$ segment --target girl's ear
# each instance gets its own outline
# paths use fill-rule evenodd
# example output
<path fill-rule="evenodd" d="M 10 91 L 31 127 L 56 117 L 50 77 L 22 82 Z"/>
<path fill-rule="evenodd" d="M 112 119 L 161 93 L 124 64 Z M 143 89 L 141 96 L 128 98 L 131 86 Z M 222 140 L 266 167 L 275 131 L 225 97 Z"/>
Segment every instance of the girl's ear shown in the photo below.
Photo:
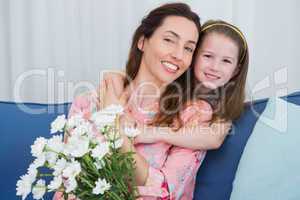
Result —
<path fill-rule="evenodd" d="M 241 69 L 241 65 L 239 64 L 238 64 L 231 77 L 230 80 L 232 80 L 237 76 L 238 76 L 239 73 Z"/>
<path fill-rule="evenodd" d="M 144 36 L 141 36 L 138 41 L 138 49 L 143 52 L 143 50 L 145 38 Z"/>
<path fill-rule="evenodd" d="M 235 68 L 233 75 L 232 73 L 232 78 L 238 75 L 240 71 L 241 67 L 241 64 L 237 64 L 236 70 Z"/>

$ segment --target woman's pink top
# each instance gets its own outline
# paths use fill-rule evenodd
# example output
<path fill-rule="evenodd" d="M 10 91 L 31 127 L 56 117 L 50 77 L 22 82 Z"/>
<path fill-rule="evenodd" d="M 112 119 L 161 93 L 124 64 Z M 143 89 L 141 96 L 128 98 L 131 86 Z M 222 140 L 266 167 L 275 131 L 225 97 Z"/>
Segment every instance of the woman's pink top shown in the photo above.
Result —
<path fill-rule="evenodd" d="M 148 177 L 144 186 L 138 186 L 138 189 L 140 196 L 137 200 L 192 200 L 195 183 L 196 173 L 205 155 L 205 151 L 195 150 L 174 146 L 170 144 L 159 142 L 161 143 L 145 144 L 136 144 L 136 151 L 148 161 L 149 165 L 149 170 Z M 202 100 L 191 104 L 184 109 L 181 113 L 181 118 L 184 123 L 188 123 L 192 120 L 194 122 L 196 121 L 201 123 L 208 122 L 212 116 L 212 111 L 210 105 Z M 96 92 L 92 92 L 87 95 L 78 96 L 74 101 L 69 112 L 69 117 L 75 114 L 80 113 L 87 117 L 91 116 L 93 112 L 97 111 L 99 99 Z M 154 116 L 155 112 L 143 112 L 129 106 L 125 111 L 140 123 L 146 123 Z M 59 193 L 57 193 L 54 198 L 55 200 L 59 200 Z"/>

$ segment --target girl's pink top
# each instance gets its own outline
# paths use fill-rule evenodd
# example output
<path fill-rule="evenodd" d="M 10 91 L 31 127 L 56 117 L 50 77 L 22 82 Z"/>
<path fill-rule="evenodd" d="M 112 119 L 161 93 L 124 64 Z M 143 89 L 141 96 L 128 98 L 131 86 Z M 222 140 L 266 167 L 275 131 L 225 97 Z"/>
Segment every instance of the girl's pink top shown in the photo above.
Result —
<path fill-rule="evenodd" d="M 165 143 L 159 142 L 160 143 L 146 144 L 136 144 L 136 151 L 146 159 L 150 166 L 147 180 L 144 186 L 138 186 L 138 189 L 140 196 L 137 200 L 192 200 L 195 183 L 196 174 L 199 167 L 205 156 L 205 151 L 195 150 L 180 147 Z M 196 123 L 204 123 L 209 121 L 212 116 L 212 110 L 210 106 L 207 102 L 201 100 L 188 105 L 181 113 L 181 118 L 184 123 Z M 74 101 L 70 109 L 69 116 L 80 113 L 87 117 L 91 116 L 93 112 L 97 111 L 99 99 L 96 92 L 92 92 L 85 95 L 78 96 Z M 139 123 L 146 123 L 154 116 L 155 112 L 145 111 L 128 106 L 128 108 L 124 111 L 132 116 Z M 56 193 L 53 200 L 60 200 L 60 194 Z"/>

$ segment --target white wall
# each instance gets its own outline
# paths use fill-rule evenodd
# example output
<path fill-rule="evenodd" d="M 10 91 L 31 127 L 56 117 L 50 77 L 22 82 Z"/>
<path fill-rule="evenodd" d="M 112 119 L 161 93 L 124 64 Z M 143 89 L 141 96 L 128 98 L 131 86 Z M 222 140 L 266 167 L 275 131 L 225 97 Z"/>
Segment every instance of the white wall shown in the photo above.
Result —
<path fill-rule="evenodd" d="M 148 11 L 166 1 L 113 0 L 109 1 L 85 0 L 0 0 L 0 100 L 35 102 L 62 102 L 72 100 L 74 93 L 84 89 L 94 87 L 98 84 L 101 70 L 123 68 L 127 58 L 131 37 L 135 28 L 141 19 Z M 248 97 L 260 98 L 274 95 L 279 91 L 289 93 L 300 89 L 300 83 L 297 77 L 300 72 L 299 66 L 300 62 L 297 58 L 300 56 L 295 46 L 300 44 L 298 20 L 300 16 L 296 11 L 300 4 L 297 0 L 276 1 L 266 0 L 225 0 L 221 1 L 215 0 L 191 0 L 186 2 L 200 15 L 202 22 L 208 19 L 223 19 L 233 23 L 240 27 L 245 34 L 249 44 L 250 52 L 250 69 L 248 81 Z"/>

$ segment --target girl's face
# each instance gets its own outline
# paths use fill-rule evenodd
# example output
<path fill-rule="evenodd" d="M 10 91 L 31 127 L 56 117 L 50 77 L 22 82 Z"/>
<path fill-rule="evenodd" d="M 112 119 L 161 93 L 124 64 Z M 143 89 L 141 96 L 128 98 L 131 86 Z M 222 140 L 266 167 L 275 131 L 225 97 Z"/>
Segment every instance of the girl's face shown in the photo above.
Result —
<path fill-rule="evenodd" d="M 190 66 L 198 38 L 199 34 L 196 25 L 191 21 L 183 17 L 177 16 L 170 16 L 165 18 L 161 26 L 157 28 L 150 38 L 140 38 L 138 45 L 139 49 L 143 52 L 142 60 L 138 74 L 144 81 L 149 81 L 159 87 L 165 84 L 169 84 L 186 71 L 189 66 Z"/>
<path fill-rule="evenodd" d="M 238 47 L 234 41 L 228 37 L 222 34 L 218 33 L 209 33 L 205 37 L 200 47 L 197 57 L 195 65 L 195 70 L 194 72 L 197 79 L 206 87 L 211 89 L 215 89 L 226 84 L 237 72 L 238 60 L 238 55 L 239 51 Z"/>

